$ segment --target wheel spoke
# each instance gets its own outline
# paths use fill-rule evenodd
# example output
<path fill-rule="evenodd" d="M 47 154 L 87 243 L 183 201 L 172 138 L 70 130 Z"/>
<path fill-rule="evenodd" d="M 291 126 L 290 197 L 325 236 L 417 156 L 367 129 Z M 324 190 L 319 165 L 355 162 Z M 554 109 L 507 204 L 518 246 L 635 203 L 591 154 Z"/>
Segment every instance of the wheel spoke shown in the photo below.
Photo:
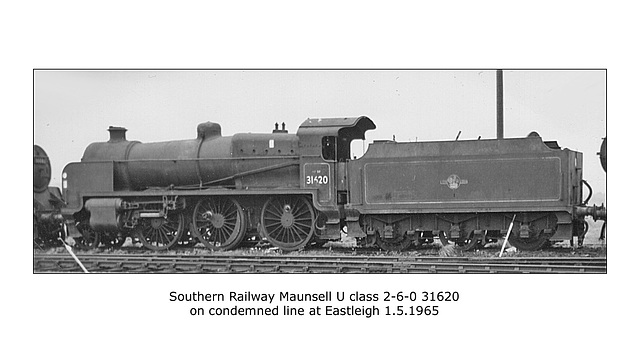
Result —
<path fill-rule="evenodd" d="M 195 207 L 193 214 L 193 226 L 192 235 L 195 237 L 207 247 L 213 250 L 227 250 L 235 248 L 244 238 L 246 230 L 246 222 L 244 212 L 241 206 L 235 199 L 223 197 L 202 198 Z"/>
<path fill-rule="evenodd" d="M 221 229 L 221 234 L 224 238 L 224 241 L 228 240 L 232 235 L 233 233 L 233 227 L 227 224 L 225 224 Z"/>
<path fill-rule="evenodd" d="M 161 228 L 161 230 L 159 230 L 162 235 L 164 239 L 164 241 L 161 241 L 165 244 L 168 244 L 171 240 L 170 236 L 171 228 L 164 225 Z"/>
<path fill-rule="evenodd" d="M 267 212 L 273 215 L 274 216 L 269 218 L 273 218 L 275 220 L 279 220 L 280 216 L 281 218 L 282 213 L 278 213 L 273 211 L 270 209 L 266 209 L 266 213 Z"/>
<path fill-rule="evenodd" d="M 290 204 L 293 213 L 294 213 L 295 216 L 295 212 L 300 211 L 298 210 L 303 209 L 299 206 L 298 205 L 300 201 L 300 198 L 296 198 L 294 199 L 295 201 L 291 206 Z M 292 203 L 291 201 L 290 203 Z"/>
<path fill-rule="evenodd" d="M 285 228 L 280 225 L 279 225 L 271 232 L 275 234 L 273 236 L 276 240 L 279 238 L 284 236 L 285 234 Z"/>
<path fill-rule="evenodd" d="M 177 244 L 184 233 L 184 213 L 171 213 L 165 218 L 143 219 L 137 232 L 138 238 L 146 248 L 153 250 L 164 250 L 169 249 Z"/>
<path fill-rule="evenodd" d="M 306 233 L 298 228 L 295 224 L 291 227 L 290 231 L 292 232 L 292 236 L 294 233 L 298 238 L 298 240 L 302 240 L 303 239 L 301 235 L 300 234 L 301 231 L 302 235 L 306 235 Z"/>
<path fill-rule="evenodd" d="M 294 233 L 292 229 L 291 231 L 291 228 L 287 228 L 286 231 L 287 235 L 287 239 L 286 242 L 295 242 L 295 240 L 293 236 Z"/>
<path fill-rule="evenodd" d="M 302 226 L 310 229 L 312 228 L 311 224 L 306 224 L 302 222 L 299 222 L 295 224 L 298 226 Z"/>
<path fill-rule="evenodd" d="M 306 214 L 311 212 L 310 211 L 308 208 L 298 208 L 294 211 L 294 215 L 297 217 L 301 217 Z"/>
<path fill-rule="evenodd" d="M 234 214 L 234 216 L 236 212 L 233 206 L 233 203 L 227 201 L 227 202 L 224 203 L 224 207 L 221 211 L 225 216 L 225 217 L 231 214 Z"/>
<path fill-rule="evenodd" d="M 307 244 L 314 234 L 314 230 L 313 225 L 315 214 L 314 210 L 310 202 L 305 198 L 301 196 L 278 196 L 270 199 L 264 204 L 261 217 L 261 229 L 264 237 L 273 245 L 287 251 L 302 249 Z"/>
<path fill-rule="evenodd" d="M 275 223 L 269 226 L 274 228 L 270 229 L 267 230 L 270 236 L 276 236 L 276 233 L 280 231 L 282 227 L 281 227 L 280 223 Z"/>

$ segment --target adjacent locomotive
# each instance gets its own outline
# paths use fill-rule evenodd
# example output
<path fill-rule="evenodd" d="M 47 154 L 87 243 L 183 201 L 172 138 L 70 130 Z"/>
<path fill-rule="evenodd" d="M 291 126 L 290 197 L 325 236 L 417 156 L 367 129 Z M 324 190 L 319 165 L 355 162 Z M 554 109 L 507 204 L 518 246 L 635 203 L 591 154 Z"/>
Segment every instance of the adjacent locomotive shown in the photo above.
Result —
<path fill-rule="evenodd" d="M 438 238 L 445 244 L 452 242 L 466 249 L 504 236 L 509 226 L 514 226 L 509 241 L 519 249 L 536 250 L 550 240 L 565 240 L 577 235 L 574 225 L 586 215 L 605 217 L 604 208 L 587 207 L 582 200 L 582 153 L 558 147 L 556 142 L 544 142 L 536 135 L 514 139 L 428 142 L 375 141 L 360 159 L 351 159 L 351 141 L 365 138 L 365 132 L 377 127 L 368 117 L 309 119 L 302 123 L 296 134 L 289 134 L 284 125 L 267 134 L 242 133 L 223 137 L 220 125 L 213 123 L 199 124 L 196 139 L 151 143 L 126 140 L 125 128 L 109 127 L 110 141 L 89 144 L 81 161 L 67 165 L 63 172 L 63 192 L 68 206 L 62 210 L 70 232 L 88 246 L 121 244 L 125 236 L 131 236 L 150 249 L 161 250 L 198 241 L 213 250 L 228 250 L 251 238 L 265 239 L 283 250 L 299 250 L 312 242 L 339 240 L 344 232 L 365 245 L 376 245 L 385 250 L 403 250 Z"/>
<path fill-rule="evenodd" d="M 45 151 L 39 145 L 34 145 L 33 166 L 33 190 L 34 194 L 33 205 L 33 230 L 34 244 L 40 246 L 53 245 L 59 243 L 58 238 L 65 239 L 65 234 L 61 212 L 61 208 L 65 206 L 59 187 L 50 187 L 51 175 L 51 166 L 50 161 Z"/>

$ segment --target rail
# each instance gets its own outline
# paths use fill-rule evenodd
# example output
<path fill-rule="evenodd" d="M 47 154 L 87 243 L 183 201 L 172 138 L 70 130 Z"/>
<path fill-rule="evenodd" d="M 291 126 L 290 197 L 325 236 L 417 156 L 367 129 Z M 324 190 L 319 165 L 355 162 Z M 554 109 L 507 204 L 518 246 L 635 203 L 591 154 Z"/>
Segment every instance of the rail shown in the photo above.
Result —
<path fill-rule="evenodd" d="M 89 272 L 96 273 L 511 273 L 574 274 L 572 273 L 591 274 L 606 273 L 606 257 L 548 257 L 490 258 L 416 256 L 266 256 L 236 255 L 217 256 L 209 255 L 161 255 L 139 254 L 113 255 L 97 254 L 82 254 L 77 255 Z M 71 256 L 60 254 L 48 254 L 34 253 L 34 273 L 79 273 L 83 271 Z"/>

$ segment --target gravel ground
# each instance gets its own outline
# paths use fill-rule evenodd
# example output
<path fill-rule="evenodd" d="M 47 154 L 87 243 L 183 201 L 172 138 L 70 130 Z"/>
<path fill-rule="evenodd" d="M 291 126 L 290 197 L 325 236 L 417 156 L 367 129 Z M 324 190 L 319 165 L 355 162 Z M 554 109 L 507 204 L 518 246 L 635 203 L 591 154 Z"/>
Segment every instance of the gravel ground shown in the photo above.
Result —
<path fill-rule="evenodd" d="M 407 251 L 401 253 L 395 252 L 388 252 L 372 248 L 356 248 L 355 239 L 344 237 L 341 242 L 330 242 L 322 246 L 311 246 L 302 251 L 284 252 L 267 244 L 260 244 L 249 247 L 243 247 L 227 252 L 212 251 L 199 244 L 191 248 L 180 248 L 159 252 L 159 254 L 196 255 L 259 255 L 272 256 L 285 255 L 291 256 L 302 255 L 371 255 L 394 256 L 410 256 L 479 257 L 484 258 L 493 257 L 498 258 L 504 240 L 489 244 L 482 248 L 466 252 L 451 246 L 443 247 L 438 240 L 431 244 L 425 245 L 419 248 L 413 247 Z M 503 253 L 503 257 L 555 257 L 559 256 L 586 257 L 601 257 L 606 256 L 606 241 L 599 241 L 600 230 L 601 224 L 596 226 L 592 225 L 585 238 L 583 247 L 571 246 L 569 241 L 560 242 L 538 251 L 519 251 L 507 244 L 507 250 Z M 112 254 L 123 254 L 147 252 L 151 254 L 155 253 L 132 244 L 129 237 L 121 249 L 95 249 L 92 253 L 98 252 Z M 49 253 L 67 253 L 64 247 L 48 248 L 44 250 Z M 41 252 L 40 248 L 33 251 Z M 82 250 L 76 253 L 83 254 Z"/>

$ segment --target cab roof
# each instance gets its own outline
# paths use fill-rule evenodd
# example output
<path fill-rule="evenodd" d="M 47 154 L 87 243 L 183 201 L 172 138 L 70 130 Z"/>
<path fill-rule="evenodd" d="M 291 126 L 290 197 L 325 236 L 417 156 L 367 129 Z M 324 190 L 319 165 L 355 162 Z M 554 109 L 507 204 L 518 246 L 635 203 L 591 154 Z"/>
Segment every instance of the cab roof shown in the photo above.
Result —
<path fill-rule="evenodd" d="M 371 119 L 365 116 L 360 117 L 340 118 L 309 118 L 301 124 L 298 130 L 298 135 L 338 136 L 342 136 L 351 139 L 365 139 L 364 135 L 366 131 L 377 128 Z"/>

